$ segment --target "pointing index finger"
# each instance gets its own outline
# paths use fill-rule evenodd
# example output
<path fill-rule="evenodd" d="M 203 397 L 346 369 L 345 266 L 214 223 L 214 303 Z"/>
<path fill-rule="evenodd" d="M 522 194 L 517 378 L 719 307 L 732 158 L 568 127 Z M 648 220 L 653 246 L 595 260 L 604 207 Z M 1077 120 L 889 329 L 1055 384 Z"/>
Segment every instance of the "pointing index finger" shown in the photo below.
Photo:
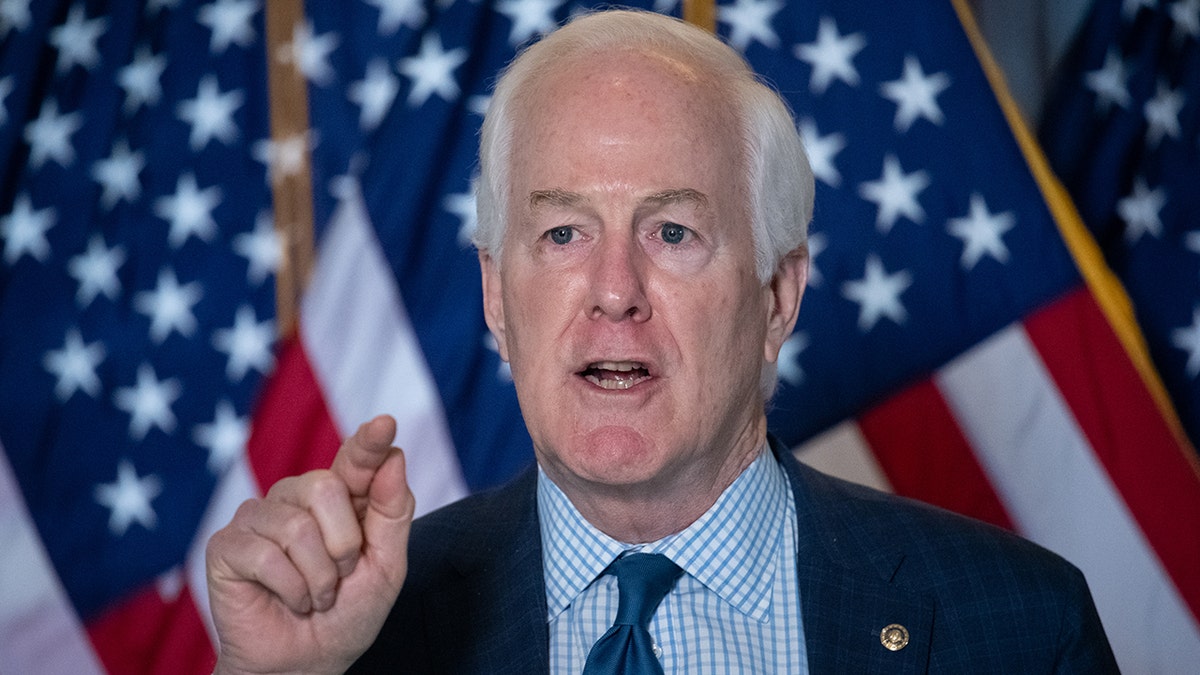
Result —
<path fill-rule="evenodd" d="M 331 465 L 331 471 L 345 482 L 352 497 L 360 498 L 367 497 L 370 486 L 379 468 L 389 456 L 396 431 L 396 421 L 389 415 L 379 415 L 359 427 L 354 434 L 343 443 Z"/>

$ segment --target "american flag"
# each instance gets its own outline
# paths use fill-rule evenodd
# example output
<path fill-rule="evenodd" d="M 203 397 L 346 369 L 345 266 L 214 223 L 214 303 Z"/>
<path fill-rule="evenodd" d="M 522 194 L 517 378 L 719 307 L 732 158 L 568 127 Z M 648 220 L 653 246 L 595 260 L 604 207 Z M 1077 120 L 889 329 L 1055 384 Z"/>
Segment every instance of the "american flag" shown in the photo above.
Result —
<path fill-rule="evenodd" d="M 476 135 L 495 74 L 517 50 L 582 7 L 556 0 L 390 0 L 310 1 L 286 43 L 269 51 L 261 0 L 148 0 L 144 3 L 9 0 L 0 4 L 0 492 L 0 672 L 209 672 L 214 654 L 203 577 L 203 542 L 237 507 L 281 476 L 327 464 L 339 438 L 379 411 L 397 415 L 420 511 L 506 480 L 532 460 L 511 383 L 482 322 L 477 264 L 471 246 Z M 1010 527 L 1061 553 L 1085 570 L 1122 666 L 1130 672 L 1177 672 L 1200 659 L 1200 528 L 1179 515 L 1200 512 L 1200 486 L 1193 451 L 1172 427 L 1123 336 L 1134 328 L 1101 292 L 1103 265 L 1080 239 L 1073 212 L 1038 169 L 1037 148 L 1003 114 L 954 4 L 938 0 L 917 3 L 736 0 L 717 7 L 718 30 L 792 103 L 818 178 L 812 282 L 780 369 L 783 384 L 770 413 L 771 428 L 808 461 Z M 282 247 L 271 202 L 271 182 L 309 152 L 318 253 L 294 336 L 276 340 L 274 285 Z M 273 139 L 268 131 L 267 56 L 299 69 L 307 80 L 309 132 L 298 139 Z"/>

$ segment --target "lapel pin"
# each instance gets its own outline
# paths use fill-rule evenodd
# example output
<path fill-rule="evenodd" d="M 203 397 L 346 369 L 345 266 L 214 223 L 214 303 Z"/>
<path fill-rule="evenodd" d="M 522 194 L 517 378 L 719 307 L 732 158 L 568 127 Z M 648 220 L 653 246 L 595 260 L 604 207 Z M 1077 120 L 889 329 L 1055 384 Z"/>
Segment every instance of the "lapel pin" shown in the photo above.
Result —
<path fill-rule="evenodd" d="M 902 625 L 893 623 L 883 628 L 880 634 L 880 643 L 887 649 L 894 652 L 902 649 L 909 643 L 909 634 L 906 628 Z"/>

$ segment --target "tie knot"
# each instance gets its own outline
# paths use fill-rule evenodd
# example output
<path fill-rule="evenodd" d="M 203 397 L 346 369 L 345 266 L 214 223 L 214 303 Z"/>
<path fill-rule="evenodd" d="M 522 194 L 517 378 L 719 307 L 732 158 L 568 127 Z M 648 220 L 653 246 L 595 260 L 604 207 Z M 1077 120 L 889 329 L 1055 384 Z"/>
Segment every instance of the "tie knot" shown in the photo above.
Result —
<path fill-rule="evenodd" d="M 607 571 L 618 578 L 619 604 L 615 624 L 633 625 L 644 629 L 648 626 L 650 618 L 666 594 L 671 590 L 682 571 L 677 565 L 661 554 L 635 553 L 619 558 L 610 565 Z"/>

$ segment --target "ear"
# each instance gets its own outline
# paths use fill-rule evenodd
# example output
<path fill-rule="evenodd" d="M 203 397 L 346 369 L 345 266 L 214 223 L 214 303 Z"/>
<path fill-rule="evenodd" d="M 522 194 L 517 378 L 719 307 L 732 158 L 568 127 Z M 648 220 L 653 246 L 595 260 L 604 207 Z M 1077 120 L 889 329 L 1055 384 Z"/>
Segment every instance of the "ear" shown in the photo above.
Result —
<path fill-rule="evenodd" d="M 769 295 L 766 337 L 764 347 L 764 358 L 771 363 L 776 362 L 782 345 L 792 333 L 797 319 L 802 297 L 808 279 L 809 259 L 806 245 L 789 252 L 781 261 L 774 276 L 764 290 Z"/>
<path fill-rule="evenodd" d="M 485 320 L 496 342 L 498 352 L 501 359 L 507 362 L 508 358 L 504 319 L 502 284 L 498 263 L 489 252 L 481 250 L 478 254 L 482 279 L 483 305 Z"/>

